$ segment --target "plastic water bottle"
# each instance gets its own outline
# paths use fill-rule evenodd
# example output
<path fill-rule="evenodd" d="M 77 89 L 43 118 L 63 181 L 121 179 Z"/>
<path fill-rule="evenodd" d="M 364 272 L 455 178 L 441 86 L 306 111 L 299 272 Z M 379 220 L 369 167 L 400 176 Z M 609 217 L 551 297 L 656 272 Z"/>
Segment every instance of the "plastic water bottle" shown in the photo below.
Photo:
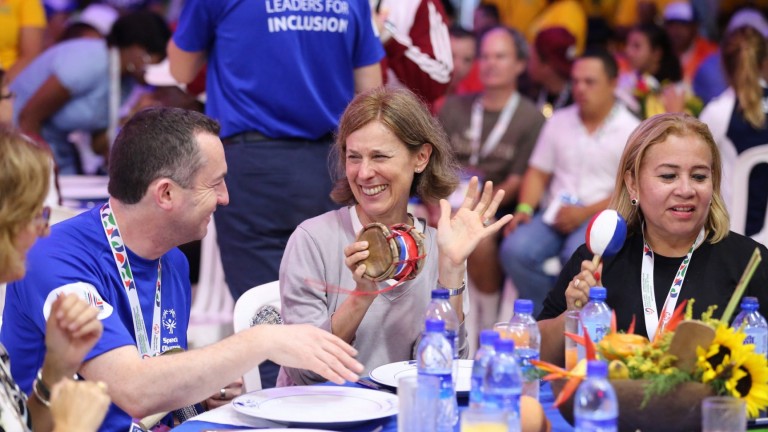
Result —
<path fill-rule="evenodd" d="M 458 421 L 458 407 L 452 378 L 453 366 L 453 352 L 450 344 L 445 336 L 445 323 L 439 320 L 429 319 L 426 322 L 426 331 L 418 347 L 417 354 L 417 366 L 419 375 L 430 375 L 438 377 L 440 381 L 440 389 L 438 407 L 437 431 L 452 431 L 454 426 Z"/>
<path fill-rule="evenodd" d="M 609 306 L 604 301 L 607 293 L 604 287 L 597 286 L 590 288 L 589 301 L 580 312 L 581 325 L 586 328 L 592 341 L 596 344 L 609 332 L 611 320 L 612 312 Z M 579 346 L 579 360 L 585 358 L 586 352 L 583 346 Z M 583 335 L 583 328 L 579 327 L 579 335 Z"/>
<path fill-rule="evenodd" d="M 476 353 L 473 364 L 471 382 L 471 388 L 469 396 L 469 406 L 472 408 L 483 408 L 485 404 L 483 389 L 483 382 L 490 362 L 496 353 L 495 348 L 495 343 L 500 337 L 498 332 L 491 330 L 482 330 L 480 334 L 480 347 Z"/>
<path fill-rule="evenodd" d="M 445 289 L 436 289 L 432 291 L 432 299 L 427 308 L 425 316 L 425 320 L 434 319 L 445 322 L 445 332 L 447 338 L 451 344 L 453 352 L 453 358 L 458 360 L 458 339 L 459 321 L 456 313 L 453 309 L 449 301 L 449 292 Z"/>
<path fill-rule="evenodd" d="M 765 355 L 768 351 L 768 324 L 765 319 L 759 312 L 759 303 L 757 297 L 744 297 L 740 304 L 741 310 L 732 323 L 732 327 L 738 328 L 743 325 L 743 330 L 746 336 L 743 344 L 754 344 L 755 348 L 755 352 Z"/>
<path fill-rule="evenodd" d="M 500 339 L 495 342 L 496 353 L 489 363 L 483 384 L 483 396 L 484 402 L 489 409 L 500 409 L 506 412 L 509 432 L 519 432 L 521 428 L 520 407 L 520 399 L 522 388 L 522 377 L 520 368 L 514 352 L 515 345 L 513 340 Z"/>
<path fill-rule="evenodd" d="M 523 383 L 522 394 L 539 400 L 539 382 L 536 372 L 536 368 L 531 362 L 531 360 L 538 360 L 540 352 L 541 336 L 536 320 L 532 317 L 533 307 L 533 301 L 526 299 L 517 299 L 514 304 L 514 314 L 510 321 L 509 330 L 515 342 L 515 352 L 520 363 L 523 377 Z"/>
<path fill-rule="evenodd" d="M 614 432 L 618 430 L 618 401 L 614 390 L 607 377 L 607 364 L 602 361 L 589 361 L 587 365 L 587 378 L 578 388 L 575 396 L 574 403 L 575 432 Z"/>

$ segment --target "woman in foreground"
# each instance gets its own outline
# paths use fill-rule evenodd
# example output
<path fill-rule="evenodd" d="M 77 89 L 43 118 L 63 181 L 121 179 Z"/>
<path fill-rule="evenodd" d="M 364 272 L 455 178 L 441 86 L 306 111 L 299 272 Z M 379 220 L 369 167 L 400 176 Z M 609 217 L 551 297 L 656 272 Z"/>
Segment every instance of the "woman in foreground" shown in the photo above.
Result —
<path fill-rule="evenodd" d="M 768 310 L 768 249 L 751 239 L 729 231 L 729 218 L 720 191 L 722 173 L 720 153 L 707 126 L 690 115 L 669 113 L 654 116 L 642 122 L 629 138 L 620 163 L 610 208 L 617 210 L 627 221 L 627 237 L 621 250 L 596 268 L 592 263 L 592 255 L 583 244 L 563 269 L 556 285 L 550 292 L 538 317 L 542 336 L 541 359 L 558 364 L 564 363 L 564 312 L 569 309 L 580 309 L 588 300 L 589 288 L 599 283 L 607 288 L 607 303 L 616 313 L 618 329 L 626 331 L 633 316 L 637 319 L 636 332 L 652 339 L 657 329 L 665 325 L 676 305 L 683 299 L 695 298 L 694 316 L 698 316 L 711 305 L 719 305 L 715 317 L 721 315 L 756 247 L 764 258 L 743 295 L 758 297 L 763 316 Z"/>

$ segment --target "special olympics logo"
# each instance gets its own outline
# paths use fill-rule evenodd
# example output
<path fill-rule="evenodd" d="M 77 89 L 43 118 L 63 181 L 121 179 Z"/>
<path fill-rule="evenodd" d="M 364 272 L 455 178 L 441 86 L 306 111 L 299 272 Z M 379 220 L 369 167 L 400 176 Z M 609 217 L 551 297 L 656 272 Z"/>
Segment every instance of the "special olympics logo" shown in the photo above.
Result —
<path fill-rule="evenodd" d="M 164 327 L 168 330 L 170 334 L 173 334 L 177 324 L 176 321 L 176 315 L 174 309 L 166 309 L 163 313 L 162 318 L 162 322 Z"/>

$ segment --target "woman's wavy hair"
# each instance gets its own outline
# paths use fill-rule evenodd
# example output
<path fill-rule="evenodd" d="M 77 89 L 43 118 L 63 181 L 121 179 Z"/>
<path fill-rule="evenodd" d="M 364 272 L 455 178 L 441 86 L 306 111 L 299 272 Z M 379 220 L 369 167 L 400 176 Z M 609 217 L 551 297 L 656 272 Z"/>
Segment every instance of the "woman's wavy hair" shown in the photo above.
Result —
<path fill-rule="evenodd" d="M 416 196 L 426 202 L 434 202 L 451 194 L 458 185 L 458 166 L 446 135 L 441 125 L 430 113 L 425 104 L 408 89 L 380 87 L 357 95 L 343 113 L 331 158 L 336 159 L 335 185 L 330 196 L 336 203 L 350 205 L 356 203 L 353 193 L 346 177 L 346 141 L 351 134 L 374 121 L 378 121 L 390 130 L 407 147 L 411 154 L 416 154 L 426 142 L 432 144 L 432 154 L 423 172 L 415 174 L 410 190 L 410 197 Z"/>
<path fill-rule="evenodd" d="M 42 210 L 43 202 L 48 191 L 51 165 L 50 154 L 29 139 L 17 132 L 0 126 L 0 184 L 2 188 L 0 192 L 0 272 L 4 273 L 15 266 L 22 265 L 16 251 L 16 237 Z"/>
<path fill-rule="evenodd" d="M 729 234 L 729 217 L 720 190 L 722 178 L 721 156 L 707 125 L 687 114 L 681 113 L 666 113 L 653 116 L 645 120 L 633 131 L 628 140 L 621 159 L 616 177 L 615 189 L 609 207 L 620 213 L 625 218 L 629 232 L 640 232 L 643 216 L 639 206 L 633 206 L 624 179 L 625 173 L 629 173 L 633 178 L 638 179 L 642 163 L 649 148 L 654 145 L 663 142 L 670 136 L 684 137 L 689 136 L 700 138 L 708 147 L 712 156 L 712 174 L 713 194 L 705 226 L 711 243 L 717 243 Z"/>
<path fill-rule="evenodd" d="M 728 33 L 721 43 L 722 64 L 729 83 L 733 88 L 740 106 L 748 123 L 756 129 L 762 129 L 766 123 L 766 116 L 763 109 L 763 93 L 760 81 L 762 69 L 768 55 L 768 44 L 762 34 L 751 26 L 742 26 Z"/>

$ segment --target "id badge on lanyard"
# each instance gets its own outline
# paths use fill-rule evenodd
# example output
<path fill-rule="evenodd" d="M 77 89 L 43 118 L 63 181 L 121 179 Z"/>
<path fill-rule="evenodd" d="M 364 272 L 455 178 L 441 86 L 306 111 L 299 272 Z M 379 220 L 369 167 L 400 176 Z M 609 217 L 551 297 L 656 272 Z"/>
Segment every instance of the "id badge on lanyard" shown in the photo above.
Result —
<path fill-rule="evenodd" d="M 108 201 L 100 208 L 100 217 L 104 231 L 114 259 L 116 267 L 129 301 L 138 351 L 142 360 L 160 354 L 161 312 L 161 274 L 162 270 L 161 259 L 158 259 L 157 277 L 154 300 L 152 330 L 151 341 L 147 331 L 143 316 L 137 289 L 129 261 L 126 247 L 120 234 L 118 225 Z M 143 432 L 147 430 L 133 419 L 128 432 Z"/>
<path fill-rule="evenodd" d="M 653 341 L 655 337 L 663 332 L 673 313 L 680 295 L 693 252 L 702 244 L 705 238 L 705 230 L 702 228 L 695 241 L 681 263 L 675 276 L 660 314 L 657 311 L 654 287 L 654 255 L 653 251 L 644 239 L 644 245 L 641 275 L 641 288 L 646 328 L 649 340 Z"/>

